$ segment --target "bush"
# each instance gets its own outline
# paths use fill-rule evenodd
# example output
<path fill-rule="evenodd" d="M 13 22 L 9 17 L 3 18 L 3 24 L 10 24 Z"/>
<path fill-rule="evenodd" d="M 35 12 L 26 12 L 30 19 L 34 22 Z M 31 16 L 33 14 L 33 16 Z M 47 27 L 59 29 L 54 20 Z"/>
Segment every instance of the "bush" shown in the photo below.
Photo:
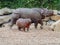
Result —
<path fill-rule="evenodd" d="M 8 7 L 9 8 L 16 8 L 23 7 L 27 8 L 25 7 L 30 8 L 37 7 L 41 8 L 39 7 L 43 8 L 44 6 L 44 8 L 55 9 L 60 10 L 59 6 L 60 8 L 60 0 L 0 0 L 0 8 Z"/>

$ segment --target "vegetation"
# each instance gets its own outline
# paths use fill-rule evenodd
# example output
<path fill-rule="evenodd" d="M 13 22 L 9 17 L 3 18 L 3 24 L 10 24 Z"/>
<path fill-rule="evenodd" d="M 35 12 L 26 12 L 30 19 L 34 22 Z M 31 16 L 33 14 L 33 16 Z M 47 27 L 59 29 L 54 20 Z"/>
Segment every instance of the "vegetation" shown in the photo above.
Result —
<path fill-rule="evenodd" d="M 54 9 L 60 10 L 60 0 L 0 0 L 0 8 L 6 7 L 13 8 L 25 7 L 26 9 L 26 7 L 29 8 L 37 7 L 41 8 L 45 7 L 43 8 Z"/>

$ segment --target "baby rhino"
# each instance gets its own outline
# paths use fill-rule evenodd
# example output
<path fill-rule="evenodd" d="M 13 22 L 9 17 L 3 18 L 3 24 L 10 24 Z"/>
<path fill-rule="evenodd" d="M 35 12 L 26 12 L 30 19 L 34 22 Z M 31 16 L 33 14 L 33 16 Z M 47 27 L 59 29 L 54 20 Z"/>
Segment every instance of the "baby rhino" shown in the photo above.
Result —
<path fill-rule="evenodd" d="M 25 28 L 27 28 L 27 32 L 28 31 L 31 24 L 31 19 L 26 19 L 20 18 L 16 21 L 16 25 L 17 25 L 19 30 L 21 30 L 22 27 L 25 32 Z"/>

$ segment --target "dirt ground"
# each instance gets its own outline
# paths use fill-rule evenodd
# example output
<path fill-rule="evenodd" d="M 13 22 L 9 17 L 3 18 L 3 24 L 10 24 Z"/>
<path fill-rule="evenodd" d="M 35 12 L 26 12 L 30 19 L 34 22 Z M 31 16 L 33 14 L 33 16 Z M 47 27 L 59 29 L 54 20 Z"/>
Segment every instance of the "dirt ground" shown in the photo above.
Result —
<path fill-rule="evenodd" d="M 44 29 L 41 30 L 39 26 L 38 27 L 36 30 L 33 25 L 33 23 L 30 27 L 30 30 L 28 32 L 20 31 L 18 30 L 16 26 L 13 26 L 12 29 L 8 28 L 10 27 L 6 25 L 6 27 L 4 27 L 0 28 L 0 45 L 60 45 L 60 31 L 53 31 L 49 30 L 48 26 L 44 26 Z"/>

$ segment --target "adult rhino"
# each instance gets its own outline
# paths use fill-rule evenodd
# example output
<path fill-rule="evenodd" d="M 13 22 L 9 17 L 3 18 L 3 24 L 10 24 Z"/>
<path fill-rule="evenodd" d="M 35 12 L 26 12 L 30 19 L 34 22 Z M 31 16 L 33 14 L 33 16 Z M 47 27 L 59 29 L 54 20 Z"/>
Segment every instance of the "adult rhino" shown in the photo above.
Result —
<path fill-rule="evenodd" d="M 15 24 L 17 19 L 22 18 L 29 18 L 33 21 L 31 22 L 35 24 L 35 28 L 37 28 L 37 25 L 38 23 L 41 24 L 41 29 L 43 25 L 42 19 L 40 13 L 36 11 L 29 8 L 19 8 L 15 10 L 12 14 L 11 23 L 11 27 Z"/>

